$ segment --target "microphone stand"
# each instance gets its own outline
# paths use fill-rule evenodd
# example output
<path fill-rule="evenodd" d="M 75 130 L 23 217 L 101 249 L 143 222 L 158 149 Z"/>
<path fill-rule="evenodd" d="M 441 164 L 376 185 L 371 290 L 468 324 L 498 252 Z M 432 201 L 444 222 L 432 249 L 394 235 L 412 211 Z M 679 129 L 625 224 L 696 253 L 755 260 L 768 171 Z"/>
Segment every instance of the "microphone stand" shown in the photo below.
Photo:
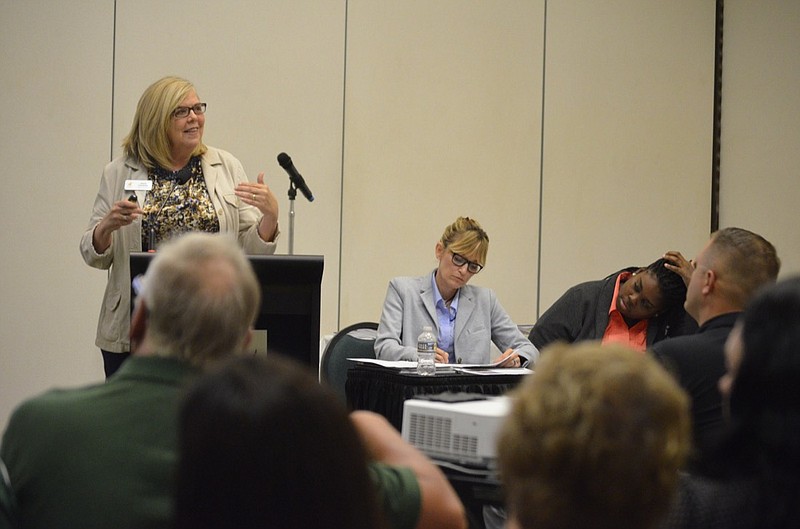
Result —
<path fill-rule="evenodd" d="M 288 195 L 290 204 L 289 217 L 289 230 L 288 255 L 293 255 L 294 237 L 295 204 L 295 200 L 297 193 L 297 188 L 293 180 L 290 178 L 290 187 L 288 191 Z"/>

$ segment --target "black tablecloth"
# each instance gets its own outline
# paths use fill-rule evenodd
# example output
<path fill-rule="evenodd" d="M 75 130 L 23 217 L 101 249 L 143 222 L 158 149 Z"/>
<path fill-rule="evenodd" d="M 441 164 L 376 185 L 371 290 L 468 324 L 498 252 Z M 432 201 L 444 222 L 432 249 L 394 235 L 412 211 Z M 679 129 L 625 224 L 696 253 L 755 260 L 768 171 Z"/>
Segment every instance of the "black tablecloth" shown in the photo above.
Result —
<path fill-rule="evenodd" d="M 480 375 L 455 372 L 425 376 L 364 364 L 358 364 L 348 370 L 348 376 L 346 384 L 346 392 L 348 404 L 353 410 L 368 410 L 376 412 L 386 417 L 397 430 L 401 431 L 404 401 L 419 395 L 447 392 L 464 392 L 491 395 L 500 395 L 515 387 L 525 375 L 514 374 L 502 375 Z"/>

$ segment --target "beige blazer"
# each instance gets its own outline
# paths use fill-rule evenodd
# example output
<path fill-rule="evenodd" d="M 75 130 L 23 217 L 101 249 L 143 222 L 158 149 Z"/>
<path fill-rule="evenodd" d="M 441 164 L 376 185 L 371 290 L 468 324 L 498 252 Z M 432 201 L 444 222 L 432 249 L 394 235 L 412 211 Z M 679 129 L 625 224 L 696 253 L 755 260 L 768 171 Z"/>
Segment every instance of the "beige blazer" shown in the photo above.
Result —
<path fill-rule="evenodd" d="M 129 196 L 131 192 L 125 190 L 125 180 L 147 180 L 147 170 L 142 164 L 130 158 L 120 157 L 109 163 L 104 170 L 88 226 L 80 241 L 80 251 L 86 263 L 92 267 L 108 270 L 108 280 L 101 307 L 95 344 L 101 349 L 114 352 L 128 352 L 130 348 L 129 332 L 130 324 L 130 279 L 129 253 L 142 251 L 141 218 L 113 233 L 112 244 L 104 253 L 98 254 L 93 247 L 92 240 L 95 227 L 116 202 Z M 226 151 L 209 147 L 202 159 L 202 169 L 212 202 L 218 215 L 221 233 L 235 236 L 247 254 L 273 254 L 277 243 L 263 241 L 257 233 L 257 228 L 261 215 L 257 208 L 241 203 L 233 191 L 238 183 L 248 181 L 240 161 Z M 144 204 L 144 196 L 140 191 L 139 202 Z"/>

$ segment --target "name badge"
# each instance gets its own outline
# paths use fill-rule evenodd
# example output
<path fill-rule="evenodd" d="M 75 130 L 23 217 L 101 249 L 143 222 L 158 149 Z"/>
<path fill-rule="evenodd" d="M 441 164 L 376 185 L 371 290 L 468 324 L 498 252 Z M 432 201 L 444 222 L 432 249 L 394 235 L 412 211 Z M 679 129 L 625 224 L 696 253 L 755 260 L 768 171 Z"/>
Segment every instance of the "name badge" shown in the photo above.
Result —
<path fill-rule="evenodd" d="M 151 191 L 153 187 L 153 181 L 148 179 L 149 180 L 126 180 L 125 182 L 124 189 L 127 191 Z"/>

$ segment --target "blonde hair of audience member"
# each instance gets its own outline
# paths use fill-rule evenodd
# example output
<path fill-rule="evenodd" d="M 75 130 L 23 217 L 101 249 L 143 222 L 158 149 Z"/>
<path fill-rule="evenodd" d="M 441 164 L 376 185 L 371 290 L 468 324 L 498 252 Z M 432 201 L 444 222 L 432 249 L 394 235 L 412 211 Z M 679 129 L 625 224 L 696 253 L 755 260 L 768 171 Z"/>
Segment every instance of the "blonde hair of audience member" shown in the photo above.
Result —
<path fill-rule="evenodd" d="M 516 400 L 502 431 L 499 442 L 499 461 L 512 527 L 527 529 L 574 528 L 643 528 L 652 526 L 667 509 L 678 480 L 678 470 L 683 466 L 690 448 L 690 422 L 687 397 L 670 376 L 651 358 L 621 346 L 601 344 L 593 341 L 572 345 L 556 344 L 545 349 L 535 371 L 513 394 Z"/>
<path fill-rule="evenodd" d="M 483 230 L 477 221 L 468 217 L 458 217 L 453 223 L 446 227 L 440 241 L 443 249 L 449 249 L 451 252 L 459 254 L 476 262 L 485 267 L 488 252 L 489 240 L 487 233 Z"/>
<path fill-rule="evenodd" d="M 130 131 L 123 141 L 122 145 L 124 154 L 138 160 L 149 169 L 159 166 L 167 169 L 173 166 L 172 149 L 168 135 L 173 112 L 189 94 L 196 91 L 192 83 L 179 77 L 169 76 L 156 81 L 147 88 L 139 99 Z M 190 156 L 203 155 L 207 150 L 206 146 L 201 140 Z"/>
<path fill-rule="evenodd" d="M 222 356 L 242 350 L 248 341 L 260 302 L 260 289 L 250 263 L 233 238 L 218 234 L 189 233 L 167 243 L 161 248 L 146 274 L 142 294 L 136 303 L 144 303 L 144 312 L 138 316 L 147 318 L 147 331 L 144 339 L 155 354 L 177 358 L 201 367 Z"/>

